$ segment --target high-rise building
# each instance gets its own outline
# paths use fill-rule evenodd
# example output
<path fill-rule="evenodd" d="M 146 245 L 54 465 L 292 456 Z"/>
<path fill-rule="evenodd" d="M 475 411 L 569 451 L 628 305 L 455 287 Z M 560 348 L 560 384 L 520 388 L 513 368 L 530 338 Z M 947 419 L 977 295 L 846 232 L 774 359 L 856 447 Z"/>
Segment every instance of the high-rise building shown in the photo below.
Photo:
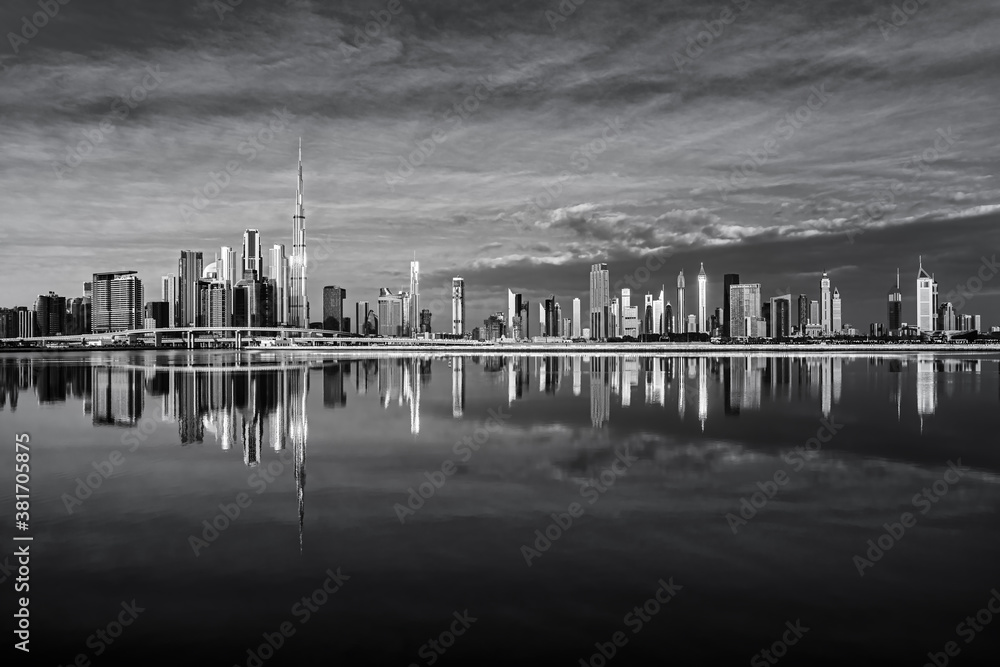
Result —
<path fill-rule="evenodd" d="M 217 279 L 224 282 L 228 281 L 231 288 L 241 279 L 243 274 L 242 265 L 238 260 L 235 248 L 228 246 L 222 246 L 220 252 L 217 270 Z M 246 245 L 246 235 L 245 233 L 244 246 Z M 259 236 L 256 239 L 259 246 Z M 243 251 L 246 252 L 245 246 Z"/>
<path fill-rule="evenodd" d="M 545 311 L 545 316 L 543 334 L 545 336 L 553 336 L 557 335 L 557 329 L 558 325 L 556 319 L 556 314 L 555 310 L 556 304 L 554 295 L 551 295 L 549 299 L 546 299 L 544 303 Z"/>
<path fill-rule="evenodd" d="M 178 263 L 177 286 L 178 304 L 176 314 L 176 326 L 183 327 L 198 326 L 200 306 L 198 290 L 198 284 L 203 272 L 203 256 L 201 252 L 183 250 Z M 97 304 L 95 299 L 94 304 L 94 315 L 96 319 Z"/>
<path fill-rule="evenodd" d="M 959 329 L 958 322 L 954 308 L 950 302 L 945 302 L 939 306 L 937 317 L 937 329 L 941 331 L 954 331 Z M 971 325 L 968 329 L 972 329 Z"/>
<path fill-rule="evenodd" d="M 721 307 L 716 307 L 714 314 L 714 325 L 712 328 L 712 335 L 721 335 L 723 327 L 724 309 Z"/>
<path fill-rule="evenodd" d="M 375 331 L 370 331 L 367 326 L 370 309 L 369 301 L 358 301 L 356 304 L 354 328 L 356 334 L 363 335 L 378 333 Z"/>
<path fill-rule="evenodd" d="M 729 328 L 730 314 L 730 287 L 735 284 L 740 284 L 740 279 L 739 274 L 730 273 L 724 274 L 723 283 L 723 309 L 722 336 L 726 337 L 730 336 Z"/>
<path fill-rule="evenodd" d="M 388 288 L 381 288 L 377 303 L 378 311 L 378 335 L 382 337 L 398 337 L 403 335 L 403 325 L 404 321 L 403 310 L 403 302 L 401 295 L 393 294 Z"/>
<path fill-rule="evenodd" d="M 172 327 L 178 326 L 178 280 L 176 274 L 170 273 L 161 277 L 161 300 L 167 303 L 168 312 L 167 315 L 167 326 Z"/>
<path fill-rule="evenodd" d="M 323 328 L 329 331 L 335 331 L 339 332 L 346 331 L 344 327 L 344 320 L 345 316 L 344 305 L 346 301 L 346 290 L 338 286 L 325 286 L 323 292 Z"/>
<path fill-rule="evenodd" d="M 934 332 L 937 317 L 938 301 L 938 285 L 932 276 L 926 272 L 922 265 L 922 257 L 920 257 L 917 281 L 917 326 L 920 332 Z"/>
<path fill-rule="evenodd" d="M 761 319 L 761 287 L 759 283 L 753 284 L 735 284 L 730 286 L 730 321 L 729 325 L 731 338 L 746 338 L 756 336 L 756 322 Z"/>
<path fill-rule="evenodd" d="M 621 293 L 621 336 L 637 338 L 639 334 L 639 320 L 638 307 L 631 304 L 631 288 L 622 288 Z"/>
<path fill-rule="evenodd" d="M 572 301 L 572 326 L 571 337 L 575 338 L 579 338 L 582 334 L 581 307 L 581 300 L 575 297 Z"/>
<path fill-rule="evenodd" d="M 37 336 L 57 336 L 65 334 L 66 306 L 66 298 L 49 291 L 49 295 L 39 295 L 36 299 L 33 310 L 33 314 L 35 323 L 34 327 Z"/>
<path fill-rule="evenodd" d="M 17 336 L 22 338 L 33 337 L 36 335 L 35 320 L 34 312 L 25 306 L 16 307 L 18 332 Z"/>
<path fill-rule="evenodd" d="M 508 304 L 505 324 L 507 329 L 506 336 L 513 339 L 520 339 L 526 337 L 523 331 L 524 323 L 521 319 L 521 311 L 523 307 L 523 301 L 522 294 L 514 292 L 508 288 Z"/>
<path fill-rule="evenodd" d="M 231 326 L 264 327 L 266 315 L 266 306 L 264 300 L 263 284 L 256 280 L 245 278 L 237 283 L 232 289 Z M 213 293 L 219 283 L 215 282 L 206 286 L 205 296 L 206 302 L 206 320 L 215 302 L 213 300 Z"/>
<path fill-rule="evenodd" d="M 309 313 L 307 291 L 307 258 L 305 220 L 303 197 L 303 175 L 301 137 L 299 147 L 298 175 L 295 206 L 292 229 L 292 253 L 289 259 L 289 308 L 288 325 L 294 327 L 307 328 L 309 324 Z"/>
<path fill-rule="evenodd" d="M 902 321 L 902 295 L 900 289 L 900 278 L 899 269 L 897 269 L 897 278 L 895 286 L 890 289 L 888 295 L 888 328 L 890 335 L 898 335 Z"/>
<path fill-rule="evenodd" d="M 610 276 L 607 263 L 598 263 L 591 266 L 590 279 L 590 320 L 591 338 L 598 340 L 607 339 L 610 335 L 610 316 L 609 312 L 611 299 L 610 282 Z"/>
<path fill-rule="evenodd" d="M 790 294 L 774 297 L 769 300 L 770 308 L 770 317 L 768 335 L 772 338 L 789 338 L 791 326 L 792 298 Z"/>
<path fill-rule="evenodd" d="M 831 283 L 827 273 L 824 270 L 821 282 L 821 297 L 820 301 L 822 330 L 824 335 L 830 335 L 832 328 L 832 306 Z"/>
<path fill-rule="evenodd" d="M 705 271 L 703 263 L 701 263 L 701 267 L 697 277 L 698 297 L 697 330 L 700 333 L 705 333 L 708 319 L 707 310 L 707 275 Z"/>
<path fill-rule="evenodd" d="M 433 332 L 432 327 L 432 315 L 431 311 L 427 309 L 420 310 L 419 330 L 418 333 L 423 334 L 430 334 Z"/>
<path fill-rule="evenodd" d="M 152 328 L 165 328 L 169 326 L 168 321 L 169 310 L 168 305 L 165 301 L 148 301 L 144 307 L 144 316 L 145 328 L 150 328 L 148 324 L 152 323 Z"/>
<path fill-rule="evenodd" d="M 465 332 L 465 283 L 463 278 L 457 276 L 452 279 L 452 335 L 464 336 Z"/>
<path fill-rule="evenodd" d="M 92 333 L 104 333 L 143 328 L 144 305 L 142 284 L 135 271 L 118 271 L 105 273 L 94 273 L 93 278 Z M 195 278 L 194 312 L 197 313 L 197 278 Z"/>
<path fill-rule="evenodd" d="M 420 333 L 420 316 L 419 287 L 419 261 L 414 259 L 410 263 L 410 278 L 409 301 L 408 305 L 409 309 L 409 317 L 407 318 L 410 329 L 410 334 L 413 335 Z"/>
<path fill-rule="evenodd" d="M 243 242 L 242 273 L 240 277 L 245 277 L 252 272 L 253 280 L 260 281 L 263 277 L 263 261 L 261 240 L 258 229 L 246 229 L 244 233 Z M 224 276 L 219 276 L 222 280 L 226 280 Z"/>
<path fill-rule="evenodd" d="M 663 332 L 669 334 L 675 332 L 674 323 L 673 306 L 668 300 L 664 305 L 663 322 Z"/>
<path fill-rule="evenodd" d="M 797 323 L 799 335 L 804 335 L 805 331 L 805 327 L 809 324 L 809 306 L 810 302 L 806 294 L 799 294 L 797 305 L 798 306 Z"/>
<path fill-rule="evenodd" d="M 677 280 L 677 310 L 676 315 L 679 326 L 678 331 L 682 333 L 687 332 L 687 319 L 685 299 L 685 289 L 686 285 L 683 270 L 681 268 Z"/>
<path fill-rule="evenodd" d="M 92 281 L 84 281 L 82 288 L 82 296 L 89 299 L 92 299 Z"/>
<path fill-rule="evenodd" d="M 653 302 L 653 334 L 661 334 L 665 333 L 664 322 L 665 288 L 662 284 L 658 297 Z"/>
<path fill-rule="evenodd" d="M 832 299 L 832 334 L 837 335 L 841 333 L 843 327 L 842 316 L 842 303 L 840 294 L 838 288 L 834 288 Z"/>
<path fill-rule="evenodd" d="M 218 279 L 208 284 L 202 294 L 205 305 L 203 319 L 205 326 L 214 327 L 228 327 L 233 325 L 233 305 L 234 284 L 224 280 Z M 247 298 L 247 290 L 242 290 L 241 294 L 243 298 Z"/>
<path fill-rule="evenodd" d="M 273 317 L 276 326 L 283 326 L 288 324 L 290 308 L 289 300 L 290 292 L 288 259 L 285 254 L 285 244 L 276 244 L 269 250 L 269 283 L 273 285 L 274 299 Z"/>
<path fill-rule="evenodd" d="M 538 304 L 538 336 L 546 336 L 546 310 L 544 301 L 540 301 Z"/>
<path fill-rule="evenodd" d="M 810 300 L 810 309 L 809 324 L 819 326 L 822 331 L 821 325 L 820 314 L 820 306 L 818 300 Z"/>
<path fill-rule="evenodd" d="M 610 300 L 608 323 L 609 321 L 609 337 L 621 337 L 621 314 L 619 298 L 615 297 Z"/>

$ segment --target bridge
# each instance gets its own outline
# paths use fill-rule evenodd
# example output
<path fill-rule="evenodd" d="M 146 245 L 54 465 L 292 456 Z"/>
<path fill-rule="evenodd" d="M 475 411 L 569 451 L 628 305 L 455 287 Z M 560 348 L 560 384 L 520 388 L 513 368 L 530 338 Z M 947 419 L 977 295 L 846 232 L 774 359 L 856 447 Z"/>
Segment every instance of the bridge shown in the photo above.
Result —
<path fill-rule="evenodd" d="M 329 346 L 428 345 L 468 344 L 475 342 L 466 340 L 375 337 L 331 330 L 288 327 L 217 327 L 203 326 L 199 327 L 172 327 L 148 329 L 136 329 L 111 332 L 15 338 L 0 338 L 0 345 L 27 345 L 37 347 L 61 347 L 73 344 L 87 346 L 99 346 L 124 342 L 129 345 L 150 344 L 156 347 L 164 347 L 164 341 L 174 341 L 182 344 L 172 346 L 195 350 L 199 343 L 231 343 L 238 349 L 245 347 L 247 343 L 257 346 L 273 346 L 277 348 Z"/>

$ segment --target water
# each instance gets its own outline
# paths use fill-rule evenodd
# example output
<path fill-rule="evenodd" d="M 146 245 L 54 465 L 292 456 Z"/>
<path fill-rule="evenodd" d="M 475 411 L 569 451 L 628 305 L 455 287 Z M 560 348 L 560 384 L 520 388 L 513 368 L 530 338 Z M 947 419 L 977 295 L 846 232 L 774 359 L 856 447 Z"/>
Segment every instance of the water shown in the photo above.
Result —
<path fill-rule="evenodd" d="M 1000 364 L 992 355 L 821 356 L 390 356 L 347 360 L 308 354 L 94 352 L 0 356 L 0 434 L 11 444 L 20 431 L 31 435 L 31 658 L 68 665 L 82 653 L 95 664 L 194 663 L 201 664 L 542 664 L 771 663 L 757 652 L 768 648 L 786 664 L 924 664 L 953 640 L 956 664 L 993 664 L 1000 647 L 1000 620 L 977 631 L 958 625 L 984 608 L 1000 585 L 998 507 Z M 13 508 L 12 482 L 3 483 L 3 507 Z M 13 479 L 13 455 L 0 464 L 6 481 Z M 267 634 L 279 648 L 260 650 Z"/>

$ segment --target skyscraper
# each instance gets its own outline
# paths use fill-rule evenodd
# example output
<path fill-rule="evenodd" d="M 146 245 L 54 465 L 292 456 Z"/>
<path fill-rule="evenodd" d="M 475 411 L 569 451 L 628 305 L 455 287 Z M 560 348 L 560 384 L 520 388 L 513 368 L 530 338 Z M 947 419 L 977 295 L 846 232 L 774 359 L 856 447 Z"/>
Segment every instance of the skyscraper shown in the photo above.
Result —
<path fill-rule="evenodd" d="M 273 286 L 274 298 L 273 318 L 276 325 L 283 326 L 288 324 L 289 314 L 289 266 L 288 259 L 285 254 L 285 244 L 275 244 L 269 252 L 269 281 Z"/>
<path fill-rule="evenodd" d="M 809 324 L 816 325 L 820 325 L 820 308 L 819 301 L 815 300 L 810 300 L 810 307 Z"/>
<path fill-rule="evenodd" d="M 521 294 L 515 294 L 512 290 L 508 289 L 508 301 L 505 326 L 507 330 L 506 336 L 509 338 L 516 338 L 515 333 L 515 323 L 519 315 L 520 309 L 519 305 Z"/>
<path fill-rule="evenodd" d="M 178 326 L 178 280 L 175 274 L 171 273 L 161 277 L 161 300 L 167 303 L 167 326 L 172 327 Z"/>
<path fill-rule="evenodd" d="M 761 311 L 761 284 L 735 284 L 730 286 L 730 319 L 729 328 L 731 338 L 744 338 L 756 336 L 756 322 L 760 319 Z"/>
<path fill-rule="evenodd" d="M 242 279 L 249 273 L 253 273 L 253 280 L 260 281 L 263 276 L 263 262 L 261 241 L 258 229 L 246 229 L 244 233 L 243 242 L 242 273 L 237 279 Z M 223 280 L 227 279 L 220 270 L 219 279 Z"/>
<path fill-rule="evenodd" d="M 356 303 L 354 328 L 356 334 L 365 335 L 371 333 L 377 333 L 374 331 L 369 331 L 367 328 L 368 316 L 370 310 L 369 301 L 360 301 Z"/>
<path fill-rule="evenodd" d="M 800 294 L 798 297 L 798 323 L 799 335 L 804 335 L 806 326 L 809 322 L 809 300 L 807 294 Z"/>
<path fill-rule="evenodd" d="M 661 289 L 658 296 L 653 303 L 653 320 L 654 324 L 653 333 L 657 334 L 661 334 L 665 333 L 664 323 L 665 287 L 661 285 Z"/>
<path fill-rule="evenodd" d="M 902 316 L 902 295 L 900 289 L 900 282 L 899 269 L 897 269 L 897 278 L 895 286 L 890 289 L 888 295 L 888 329 L 891 335 L 898 335 L 901 328 Z"/>
<path fill-rule="evenodd" d="M 34 328 L 38 336 L 57 336 L 65 333 L 66 310 L 66 298 L 49 291 L 49 295 L 39 295 L 34 303 L 33 313 L 35 324 Z"/>
<path fill-rule="evenodd" d="M 198 326 L 200 309 L 198 284 L 203 272 L 203 256 L 201 252 L 186 250 L 181 252 L 178 266 L 178 281 L 177 286 L 178 302 L 176 326 L 183 327 Z M 97 305 L 95 300 L 93 307 L 93 316 L 96 324 Z"/>
<path fill-rule="evenodd" d="M 134 270 L 93 274 L 92 329 L 94 333 L 104 333 L 142 328 L 144 308 L 142 284 Z M 194 282 L 195 289 L 194 310 L 198 311 L 197 287 L 198 281 L 196 276 Z"/>
<path fill-rule="evenodd" d="M 707 312 L 707 276 L 702 262 L 701 267 L 697 278 L 698 290 L 698 302 L 697 325 L 697 331 L 701 333 L 706 331 L 707 321 L 708 317 Z"/>
<path fill-rule="evenodd" d="M 410 331 L 410 335 L 415 335 L 419 333 L 420 327 L 419 282 L 419 261 L 413 259 L 410 264 L 409 315 L 408 320 Z"/>
<path fill-rule="evenodd" d="M 591 337 L 596 340 L 608 339 L 610 332 L 610 316 L 609 312 L 611 295 L 610 288 L 610 278 L 607 263 L 598 263 L 592 265 L 590 275 L 590 321 Z"/>
<path fill-rule="evenodd" d="M 678 332 L 683 333 L 687 331 L 686 311 L 685 302 L 685 279 L 683 269 L 681 269 L 677 279 L 677 310 L 676 314 L 678 325 Z"/>
<path fill-rule="evenodd" d="M 739 274 L 728 273 L 730 274 L 724 274 L 723 285 L 723 312 L 724 318 L 721 324 L 722 328 L 722 336 L 726 337 L 730 335 L 729 329 L 730 315 L 730 287 L 735 284 L 740 284 L 740 279 Z"/>
<path fill-rule="evenodd" d="M 575 297 L 572 301 L 572 331 L 570 335 L 574 338 L 580 338 L 582 329 L 581 314 L 581 300 Z"/>
<path fill-rule="evenodd" d="M 838 288 L 834 288 L 832 299 L 832 334 L 839 335 L 842 330 L 842 303 L 840 294 Z"/>
<path fill-rule="evenodd" d="M 228 281 L 232 287 L 243 278 L 242 271 L 238 269 L 236 253 L 234 248 L 227 246 L 222 246 L 221 251 L 218 268 L 218 279 L 224 282 Z"/>
<path fill-rule="evenodd" d="M 832 327 L 832 305 L 831 284 L 827 272 L 824 271 L 821 281 L 821 297 L 820 301 L 822 330 L 824 335 L 830 335 Z"/>
<path fill-rule="evenodd" d="M 456 276 L 452 281 L 452 335 L 464 336 L 465 332 L 465 286 L 464 279 Z"/>
<path fill-rule="evenodd" d="M 935 330 L 935 323 L 938 305 L 938 285 L 932 276 L 926 272 L 922 265 L 922 257 L 920 257 L 917 281 L 917 327 L 922 332 L 930 332 Z"/>
<path fill-rule="evenodd" d="M 344 324 L 345 313 L 344 312 L 344 306 L 346 299 L 346 290 L 337 286 L 325 286 L 323 292 L 323 326 L 325 330 L 341 332 L 345 331 Z"/>
<path fill-rule="evenodd" d="M 289 298 L 289 311 L 288 324 L 293 327 L 309 327 L 308 316 L 307 279 L 306 275 L 307 261 L 305 221 L 303 198 L 303 175 L 301 137 L 299 143 L 298 177 L 296 193 L 295 209 L 293 215 L 292 238 L 292 252 L 289 262 L 290 281 Z"/>

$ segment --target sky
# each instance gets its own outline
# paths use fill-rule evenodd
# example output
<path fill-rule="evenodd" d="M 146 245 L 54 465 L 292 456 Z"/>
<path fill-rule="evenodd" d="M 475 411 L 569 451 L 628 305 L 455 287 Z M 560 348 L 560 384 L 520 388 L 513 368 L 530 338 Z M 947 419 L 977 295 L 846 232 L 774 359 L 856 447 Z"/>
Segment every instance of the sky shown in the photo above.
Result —
<path fill-rule="evenodd" d="M 992 262 L 1000 242 L 1000 67 L 1000 6 L 993 0 L 944 3 L 861 0 L 685 2 L 662 0 L 505 1 L 451 0 L 154 2 L 147 0 L 11 0 L 0 6 L 0 285 L 0 307 L 31 305 L 40 292 L 77 296 L 92 272 L 138 270 L 149 300 L 160 298 L 159 277 L 175 270 L 181 249 L 201 250 L 209 262 L 223 245 L 240 247 L 244 228 L 259 228 L 265 249 L 282 242 L 290 254 L 299 137 L 303 149 L 311 320 L 320 320 L 323 285 L 343 286 L 351 303 L 408 287 L 409 261 L 421 261 L 421 304 L 432 311 L 434 330 L 448 329 L 451 277 L 466 279 L 467 329 L 506 307 L 508 287 L 533 303 L 554 295 L 566 312 L 576 296 L 587 313 L 590 264 L 608 262 L 613 286 L 629 275 L 636 294 L 661 290 L 674 305 L 677 272 L 688 276 L 688 313 L 696 311 L 695 277 L 702 262 L 708 275 L 708 308 L 721 307 L 723 273 L 761 284 L 764 297 L 804 293 L 817 300 L 824 269 L 843 298 L 843 320 L 861 329 L 886 320 L 885 295 L 901 269 L 905 321 L 914 322 L 918 256 L 940 283 L 940 299 L 1000 326 L 1000 266 Z"/>

